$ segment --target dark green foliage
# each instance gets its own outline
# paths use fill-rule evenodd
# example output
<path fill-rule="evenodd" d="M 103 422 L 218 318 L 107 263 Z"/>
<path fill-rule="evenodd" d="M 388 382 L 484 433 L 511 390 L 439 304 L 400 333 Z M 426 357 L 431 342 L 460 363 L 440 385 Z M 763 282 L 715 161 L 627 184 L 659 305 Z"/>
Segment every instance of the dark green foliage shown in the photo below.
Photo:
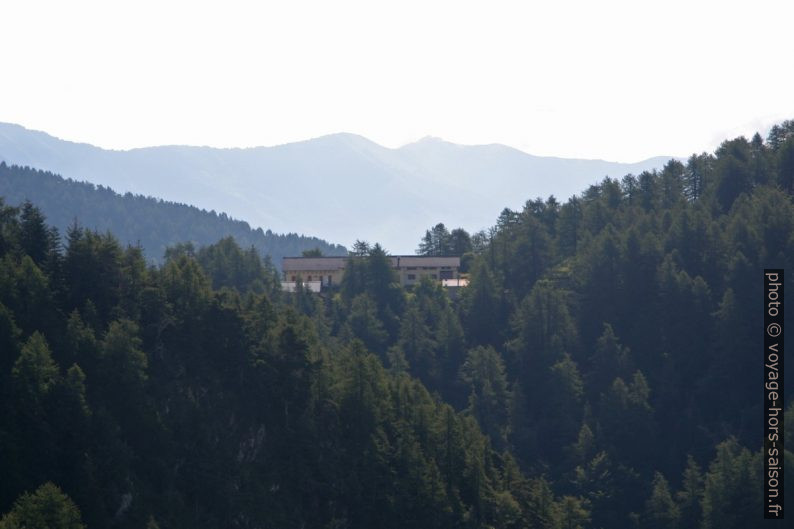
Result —
<path fill-rule="evenodd" d="M 716 181 L 715 196 L 717 202 L 724 212 L 728 210 L 741 193 L 749 192 L 753 185 L 753 175 L 750 164 L 751 155 L 750 146 L 744 137 L 724 142 L 717 151 L 717 160 L 715 168 L 715 177 Z"/>
<path fill-rule="evenodd" d="M 506 314 L 496 281 L 486 261 L 478 258 L 472 269 L 469 286 L 463 293 L 462 306 L 462 321 L 469 343 L 474 345 L 499 343 L 506 327 L 504 319 Z"/>
<path fill-rule="evenodd" d="M 766 143 L 758 135 L 724 142 L 714 154 L 693 155 L 685 165 L 671 160 L 662 171 L 605 180 L 556 208 L 532 199 L 521 212 L 504 209 L 492 230 L 479 235 L 469 288 L 461 294 L 460 311 L 468 345 L 491 346 L 503 355 L 512 395 L 509 434 L 511 447 L 526 470 L 551 468 L 557 492 L 571 490 L 588 499 L 593 526 L 620 526 L 636 523 L 662 527 L 695 527 L 704 523 L 704 495 L 696 469 L 710 463 L 714 447 L 730 432 L 747 447 L 757 443 L 757 385 L 761 365 L 746 352 L 757 349 L 761 313 L 757 310 L 759 271 L 765 267 L 792 267 L 794 232 L 789 163 L 794 127 L 788 122 L 774 128 Z M 582 391 L 555 393 L 554 373 Z M 693 455 L 681 487 L 656 475 L 682 475 L 689 454 Z M 571 421 L 567 424 L 550 420 L 555 414 Z M 503 328 L 504 314 L 510 314 L 511 328 Z M 568 489 L 572 475 L 580 485 Z"/>
<path fill-rule="evenodd" d="M 473 247 L 471 237 L 467 231 L 461 228 L 454 229 L 450 232 L 443 223 L 440 223 L 426 231 L 425 235 L 420 242 L 417 254 L 427 256 L 461 256 L 472 251 Z"/>
<path fill-rule="evenodd" d="M 161 268 L 147 268 L 137 248 L 123 249 L 113 237 L 78 228 L 70 230 L 66 249 L 49 255 L 59 267 L 40 269 L 27 252 L 21 211 L 10 211 L 1 227 L 7 236 L 0 287 L 0 337 L 3 341 L 0 440 L 0 505 L 3 527 L 83 527 L 78 509 L 55 486 L 45 485 L 32 495 L 24 493 L 51 479 L 65 488 L 91 527 L 226 527 L 231 526 L 462 527 L 516 526 L 532 493 L 515 498 L 504 477 L 507 467 L 475 420 L 432 397 L 419 381 L 404 374 L 389 374 L 355 336 L 381 355 L 387 346 L 406 351 L 419 378 L 454 396 L 458 393 L 457 371 L 463 362 L 464 338 L 450 300 L 439 286 L 427 280 L 415 289 L 408 308 L 384 251 L 375 244 L 361 260 L 361 280 L 337 335 L 331 337 L 322 299 L 308 292 L 283 297 L 274 289 L 275 273 L 255 253 L 242 251 L 230 238 L 197 250 L 186 244 L 173 248 Z M 497 367 L 493 381 L 502 429 L 506 428 L 507 386 Z M 525 479 L 513 465 L 511 481 Z M 396 326 L 392 338 L 381 318 Z M 26 218 L 37 218 L 38 212 L 28 207 Z M 480 391 L 482 404 L 493 396 Z M 500 363 L 497 353 L 491 350 L 491 361 Z"/>
<path fill-rule="evenodd" d="M 353 335 L 362 341 L 369 350 L 376 352 L 383 353 L 388 342 L 388 334 L 384 328 L 382 323 L 378 316 L 377 308 L 371 296 L 365 292 L 357 296 L 352 300 L 350 312 L 348 319 L 348 324 Z"/>
<path fill-rule="evenodd" d="M 471 237 L 467 231 L 461 228 L 451 230 L 449 242 L 449 254 L 455 256 L 462 256 L 467 253 L 472 251 L 473 247 L 472 244 Z"/>
<path fill-rule="evenodd" d="M 80 512 L 71 499 L 52 483 L 48 482 L 41 486 L 33 494 L 25 493 L 16 501 L 12 510 L 0 519 L 0 529 L 81 529 L 85 527 L 81 521 Z"/>
<path fill-rule="evenodd" d="M 100 232 L 111 231 L 123 244 L 141 245 L 149 262 L 161 262 L 167 247 L 190 240 L 198 246 L 206 246 L 226 237 L 232 237 L 244 248 L 254 247 L 261 256 L 268 256 L 280 267 L 281 257 L 300 255 L 305 250 L 317 249 L 325 255 L 346 255 L 345 248 L 315 238 L 297 234 L 276 234 L 261 228 L 252 228 L 245 222 L 232 219 L 224 213 L 208 212 L 195 207 L 127 193 L 121 196 L 109 188 L 63 178 L 54 174 L 25 167 L 9 166 L 2 162 L 0 166 L 0 196 L 4 196 L 8 204 L 19 205 L 29 201 L 36 205 L 51 224 L 63 233 L 74 223 Z M 32 244 L 42 240 L 40 235 L 33 234 Z M 37 255 L 29 254 L 38 264 Z"/>
<path fill-rule="evenodd" d="M 689 201 L 696 202 L 703 196 L 707 182 L 711 181 L 714 162 L 714 158 L 706 153 L 699 155 L 692 155 L 688 160 L 683 178 L 683 191 L 685 196 Z"/>
<path fill-rule="evenodd" d="M 29 334 L 37 329 L 50 330 L 55 323 L 56 314 L 53 308 L 53 301 L 56 294 L 51 287 L 52 278 L 37 266 L 29 256 L 23 254 L 19 260 L 8 254 L 0 260 L 0 300 L 12 311 L 14 320 L 23 332 Z"/>
<path fill-rule="evenodd" d="M 760 363 L 750 352 L 758 348 L 760 269 L 794 267 L 794 216 L 788 168 L 794 126 L 788 121 L 762 138 L 728 140 L 716 153 L 668 163 L 662 171 L 605 180 L 567 201 L 529 199 L 521 211 L 503 210 L 493 228 L 472 235 L 437 224 L 426 241 L 429 254 L 464 253 L 470 261 L 469 284 L 453 297 L 430 278 L 402 290 L 383 247 L 356 241 L 339 292 L 281 294 L 273 265 L 228 236 L 211 245 L 172 244 L 161 266 L 147 266 L 140 247 L 123 247 L 113 236 L 73 226 L 62 246 L 35 206 L 0 207 L 0 512 L 7 527 L 18 527 L 23 511 L 40 516 L 29 492 L 48 482 L 58 483 L 74 501 L 89 527 L 371 527 L 572 528 L 645 527 L 662 529 L 756 527 L 761 514 L 761 464 L 758 437 Z M 46 485 L 46 500 L 72 524 L 82 523 L 58 490 Z M 788 395 L 786 440 L 791 445 L 794 405 Z M 788 450 L 782 461 L 789 471 L 794 463 Z"/>
<path fill-rule="evenodd" d="M 794 120 L 787 120 L 779 124 L 776 124 L 771 128 L 767 138 L 767 144 L 770 149 L 774 151 L 778 151 L 783 143 L 792 137 L 794 137 Z"/>
<path fill-rule="evenodd" d="M 37 266 L 42 267 L 47 264 L 48 259 L 51 259 L 58 246 L 58 231 L 48 227 L 45 223 L 45 216 L 29 202 L 26 201 L 21 207 L 20 224 L 20 242 L 23 250 L 34 262 Z"/>
<path fill-rule="evenodd" d="M 687 465 L 683 473 L 683 477 L 681 483 L 681 489 L 676 495 L 676 500 L 679 512 L 679 526 L 683 528 L 686 527 L 696 527 L 701 517 L 701 504 L 703 496 L 703 476 L 700 468 L 694 459 L 690 456 L 687 457 Z"/>
<path fill-rule="evenodd" d="M 34 411 L 42 407 L 46 399 L 58 378 L 58 368 L 53 360 L 47 343 L 42 335 L 37 332 L 30 337 L 22 348 L 19 356 L 14 364 L 12 371 L 12 379 L 16 387 L 16 393 L 22 401 L 29 403 L 30 409 Z"/>
<path fill-rule="evenodd" d="M 752 453 L 739 445 L 735 439 L 731 438 L 718 445 L 716 457 L 712 462 L 706 475 L 702 504 L 703 516 L 702 529 L 725 529 L 753 527 L 760 516 L 762 503 L 762 472 L 761 455 Z"/>
<path fill-rule="evenodd" d="M 227 237 L 214 244 L 203 247 L 195 254 L 196 258 L 211 280 L 213 288 L 218 289 L 225 287 L 234 288 L 241 292 L 251 291 L 258 294 L 265 292 L 272 294 L 280 287 L 275 280 L 277 275 L 269 259 L 263 262 L 253 245 L 246 250 L 242 250 L 233 237 Z"/>
<path fill-rule="evenodd" d="M 427 230 L 417 250 L 417 255 L 434 256 L 441 256 L 450 255 L 450 233 L 443 223 L 439 223 L 431 229 Z"/>
<path fill-rule="evenodd" d="M 303 250 L 302 252 L 302 256 L 305 257 L 322 257 L 323 255 L 322 251 L 319 247 L 315 247 L 307 250 Z"/>
<path fill-rule="evenodd" d="M 664 476 L 657 472 L 654 476 L 652 484 L 652 492 L 650 497 L 646 502 L 642 526 L 651 529 L 672 529 L 678 527 L 680 517 L 680 513 L 678 507 L 674 501 L 670 491 L 668 483 Z"/>
<path fill-rule="evenodd" d="M 13 315 L 9 309 L 0 302 L 0 369 L 4 374 L 9 370 L 17 358 L 18 352 L 18 343 L 20 331 L 14 321 Z"/>
<path fill-rule="evenodd" d="M 778 182 L 781 188 L 790 194 L 794 193 L 794 136 L 790 136 L 781 146 L 777 154 L 778 176 Z"/>
<path fill-rule="evenodd" d="M 503 362 L 499 354 L 492 348 L 479 346 L 469 351 L 465 361 L 461 367 L 461 378 L 470 390 L 467 412 L 477 419 L 483 432 L 487 434 L 496 448 L 505 448 L 507 441 L 507 430 L 509 411 L 509 404 L 511 399 Z"/>
<path fill-rule="evenodd" d="M 362 294 L 367 294 L 374 303 L 378 319 L 382 324 L 392 341 L 396 339 L 399 331 L 399 315 L 403 312 L 405 304 L 404 293 L 400 287 L 396 273 L 392 268 L 390 260 L 385 250 L 377 243 L 371 247 L 362 243 L 361 248 L 366 248 L 366 255 L 355 256 L 347 261 L 345 272 L 340 287 L 342 299 L 348 307 L 352 307 L 353 299 Z"/>
<path fill-rule="evenodd" d="M 418 378 L 431 390 L 439 391 L 447 402 L 455 404 L 459 408 L 463 406 L 468 393 L 463 383 L 457 377 L 465 355 L 465 341 L 462 328 L 451 302 L 438 282 L 424 276 L 407 297 L 406 309 L 401 319 L 400 334 L 396 346 L 392 348 L 392 354 L 403 359 L 410 373 Z"/>
<path fill-rule="evenodd" d="M 632 370 L 633 363 L 630 350 L 621 344 L 611 325 L 605 323 L 603 333 L 596 342 L 592 356 L 589 362 L 590 368 L 589 372 L 588 387 L 591 393 L 590 397 L 592 401 L 596 401 L 605 393 L 616 378 L 628 378 Z"/>

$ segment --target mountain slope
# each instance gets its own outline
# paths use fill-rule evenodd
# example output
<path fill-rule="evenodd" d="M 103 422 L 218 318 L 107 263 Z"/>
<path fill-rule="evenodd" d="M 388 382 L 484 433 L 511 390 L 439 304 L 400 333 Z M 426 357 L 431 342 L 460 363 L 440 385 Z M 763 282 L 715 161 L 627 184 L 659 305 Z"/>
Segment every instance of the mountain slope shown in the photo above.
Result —
<path fill-rule="evenodd" d="M 460 146 L 429 137 L 398 149 L 388 149 L 354 134 L 337 134 L 279 146 L 242 149 L 220 149 L 205 147 L 167 146 L 114 151 L 62 140 L 17 125 L 0 124 L 0 159 L 10 163 L 35 166 L 72 178 L 108 186 L 118 191 L 138 193 L 191 204 L 201 208 L 225 211 L 252 224 L 276 231 L 306 233 L 349 244 L 357 238 L 383 242 L 391 252 L 410 253 L 426 228 L 444 218 L 448 224 L 475 230 L 490 225 L 503 207 L 519 208 L 526 197 L 554 195 L 563 200 L 607 176 L 617 177 L 662 167 L 667 158 L 655 158 L 632 164 L 533 156 L 502 145 Z"/>
<path fill-rule="evenodd" d="M 230 218 L 224 213 L 208 212 L 192 206 L 131 194 L 120 195 L 106 187 L 97 187 L 92 184 L 68 180 L 51 173 L 0 163 L 0 195 L 7 204 L 16 206 L 28 199 L 43 212 L 50 224 L 57 227 L 62 235 L 75 220 L 82 226 L 102 232 L 109 231 L 118 237 L 122 243 L 134 245 L 140 243 L 149 261 L 160 261 L 167 247 L 183 242 L 192 242 L 198 246 L 210 245 L 227 236 L 233 236 L 242 247 L 254 246 L 262 255 L 269 255 L 276 266 L 280 268 L 282 256 L 299 255 L 305 249 L 319 248 L 327 255 L 346 255 L 345 247 L 330 244 L 321 239 L 294 234 L 275 234 L 269 230 L 253 229 L 245 222 Z"/>

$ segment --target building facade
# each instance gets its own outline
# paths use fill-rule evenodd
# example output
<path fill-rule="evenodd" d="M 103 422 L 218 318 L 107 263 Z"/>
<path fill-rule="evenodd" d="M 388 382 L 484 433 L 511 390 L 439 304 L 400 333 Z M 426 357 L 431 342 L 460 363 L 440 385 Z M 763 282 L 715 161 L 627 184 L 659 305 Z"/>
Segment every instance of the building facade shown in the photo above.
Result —
<path fill-rule="evenodd" d="M 294 284 L 299 278 L 304 282 L 312 282 L 319 281 L 323 287 L 329 287 L 338 286 L 341 282 L 346 264 L 351 257 L 284 257 L 282 263 L 283 285 Z M 440 282 L 460 279 L 460 257 L 432 257 L 412 255 L 408 256 L 389 256 L 393 268 L 397 273 L 401 286 L 411 286 L 417 283 L 425 276 Z"/>

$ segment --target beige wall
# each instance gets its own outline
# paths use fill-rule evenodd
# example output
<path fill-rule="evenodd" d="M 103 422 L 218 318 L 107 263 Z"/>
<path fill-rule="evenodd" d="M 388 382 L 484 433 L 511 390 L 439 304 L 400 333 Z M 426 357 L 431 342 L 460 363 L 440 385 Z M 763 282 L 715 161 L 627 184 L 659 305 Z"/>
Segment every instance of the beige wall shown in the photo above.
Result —
<path fill-rule="evenodd" d="M 338 269 L 336 270 L 305 270 L 295 271 L 283 270 L 283 280 L 289 282 L 294 282 L 299 275 L 303 281 L 316 281 L 321 280 L 323 285 L 328 285 L 328 277 L 331 276 L 331 285 L 340 285 L 344 270 L 342 269 Z"/>
<path fill-rule="evenodd" d="M 425 263 L 430 264 L 431 261 L 420 261 L 414 257 L 401 257 L 400 268 L 396 267 L 397 257 L 392 257 L 392 261 L 402 286 L 411 286 L 417 283 L 425 276 L 440 281 L 443 272 L 449 279 L 456 279 L 460 277 L 458 266 L 453 265 L 460 261 L 449 262 L 446 258 L 436 258 L 433 264 L 438 266 L 420 266 Z M 337 286 L 341 283 L 345 268 L 336 268 L 332 270 L 324 269 L 313 269 L 291 270 L 286 266 L 283 272 L 283 281 L 292 282 L 300 276 L 303 281 L 314 281 L 321 280 L 324 286 L 329 284 L 328 278 L 331 277 L 330 284 Z M 321 266 L 322 258 L 318 258 L 314 264 Z M 307 260 L 300 260 L 301 265 L 309 264 Z M 287 265 L 289 261 L 284 263 Z"/>
<path fill-rule="evenodd" d="M 458 269 L 451 267 L 446 268 L 440 267 L 401 267 L 398 271 L 401 285 L 406 286 L 410 286 L 417 283 L 425 276 L 429 276 L 435 280 L 441 280 L 441 274 L 443 270 L 450 274 L 452 279 L 459 277 Z"/>

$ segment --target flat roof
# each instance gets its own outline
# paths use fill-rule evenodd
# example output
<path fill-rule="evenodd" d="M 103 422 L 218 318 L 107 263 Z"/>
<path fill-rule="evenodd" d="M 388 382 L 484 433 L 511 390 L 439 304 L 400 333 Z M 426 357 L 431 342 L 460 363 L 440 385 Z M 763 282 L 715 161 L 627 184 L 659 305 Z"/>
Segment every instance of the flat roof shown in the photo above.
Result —
<path fill-rule="evenodd" d="M 337 257 L 284 257 L 282 261 L 282 269 L 286 271 L 289 270 L 294 271 L 309 270 L 313 271 L 318 270 L 336 270 L 344 268 L 347 257 L 339 256 Z"/>
<path fill-rule="evenodd" d="M 329 256 L 327 257 L 284 257 L 282 261 L 282 269 L 286 271 L 319 270 L 336 270 L 343 269 L 349 256 Z M 452 267 L 460 267 L 460 257 L 448 257 L 405 255 L 387 256 L 391 261 L 393 267 L 397 268 L 419 266 L 441 267 L 445 266 Z"/>
<path fill-rule="evenodd" d="M 415 266 L 443 266 L 460 267 L 460 257 L 448 257 L 426 256 L 390 256 L 394 265 L 398 267 Z"/>

